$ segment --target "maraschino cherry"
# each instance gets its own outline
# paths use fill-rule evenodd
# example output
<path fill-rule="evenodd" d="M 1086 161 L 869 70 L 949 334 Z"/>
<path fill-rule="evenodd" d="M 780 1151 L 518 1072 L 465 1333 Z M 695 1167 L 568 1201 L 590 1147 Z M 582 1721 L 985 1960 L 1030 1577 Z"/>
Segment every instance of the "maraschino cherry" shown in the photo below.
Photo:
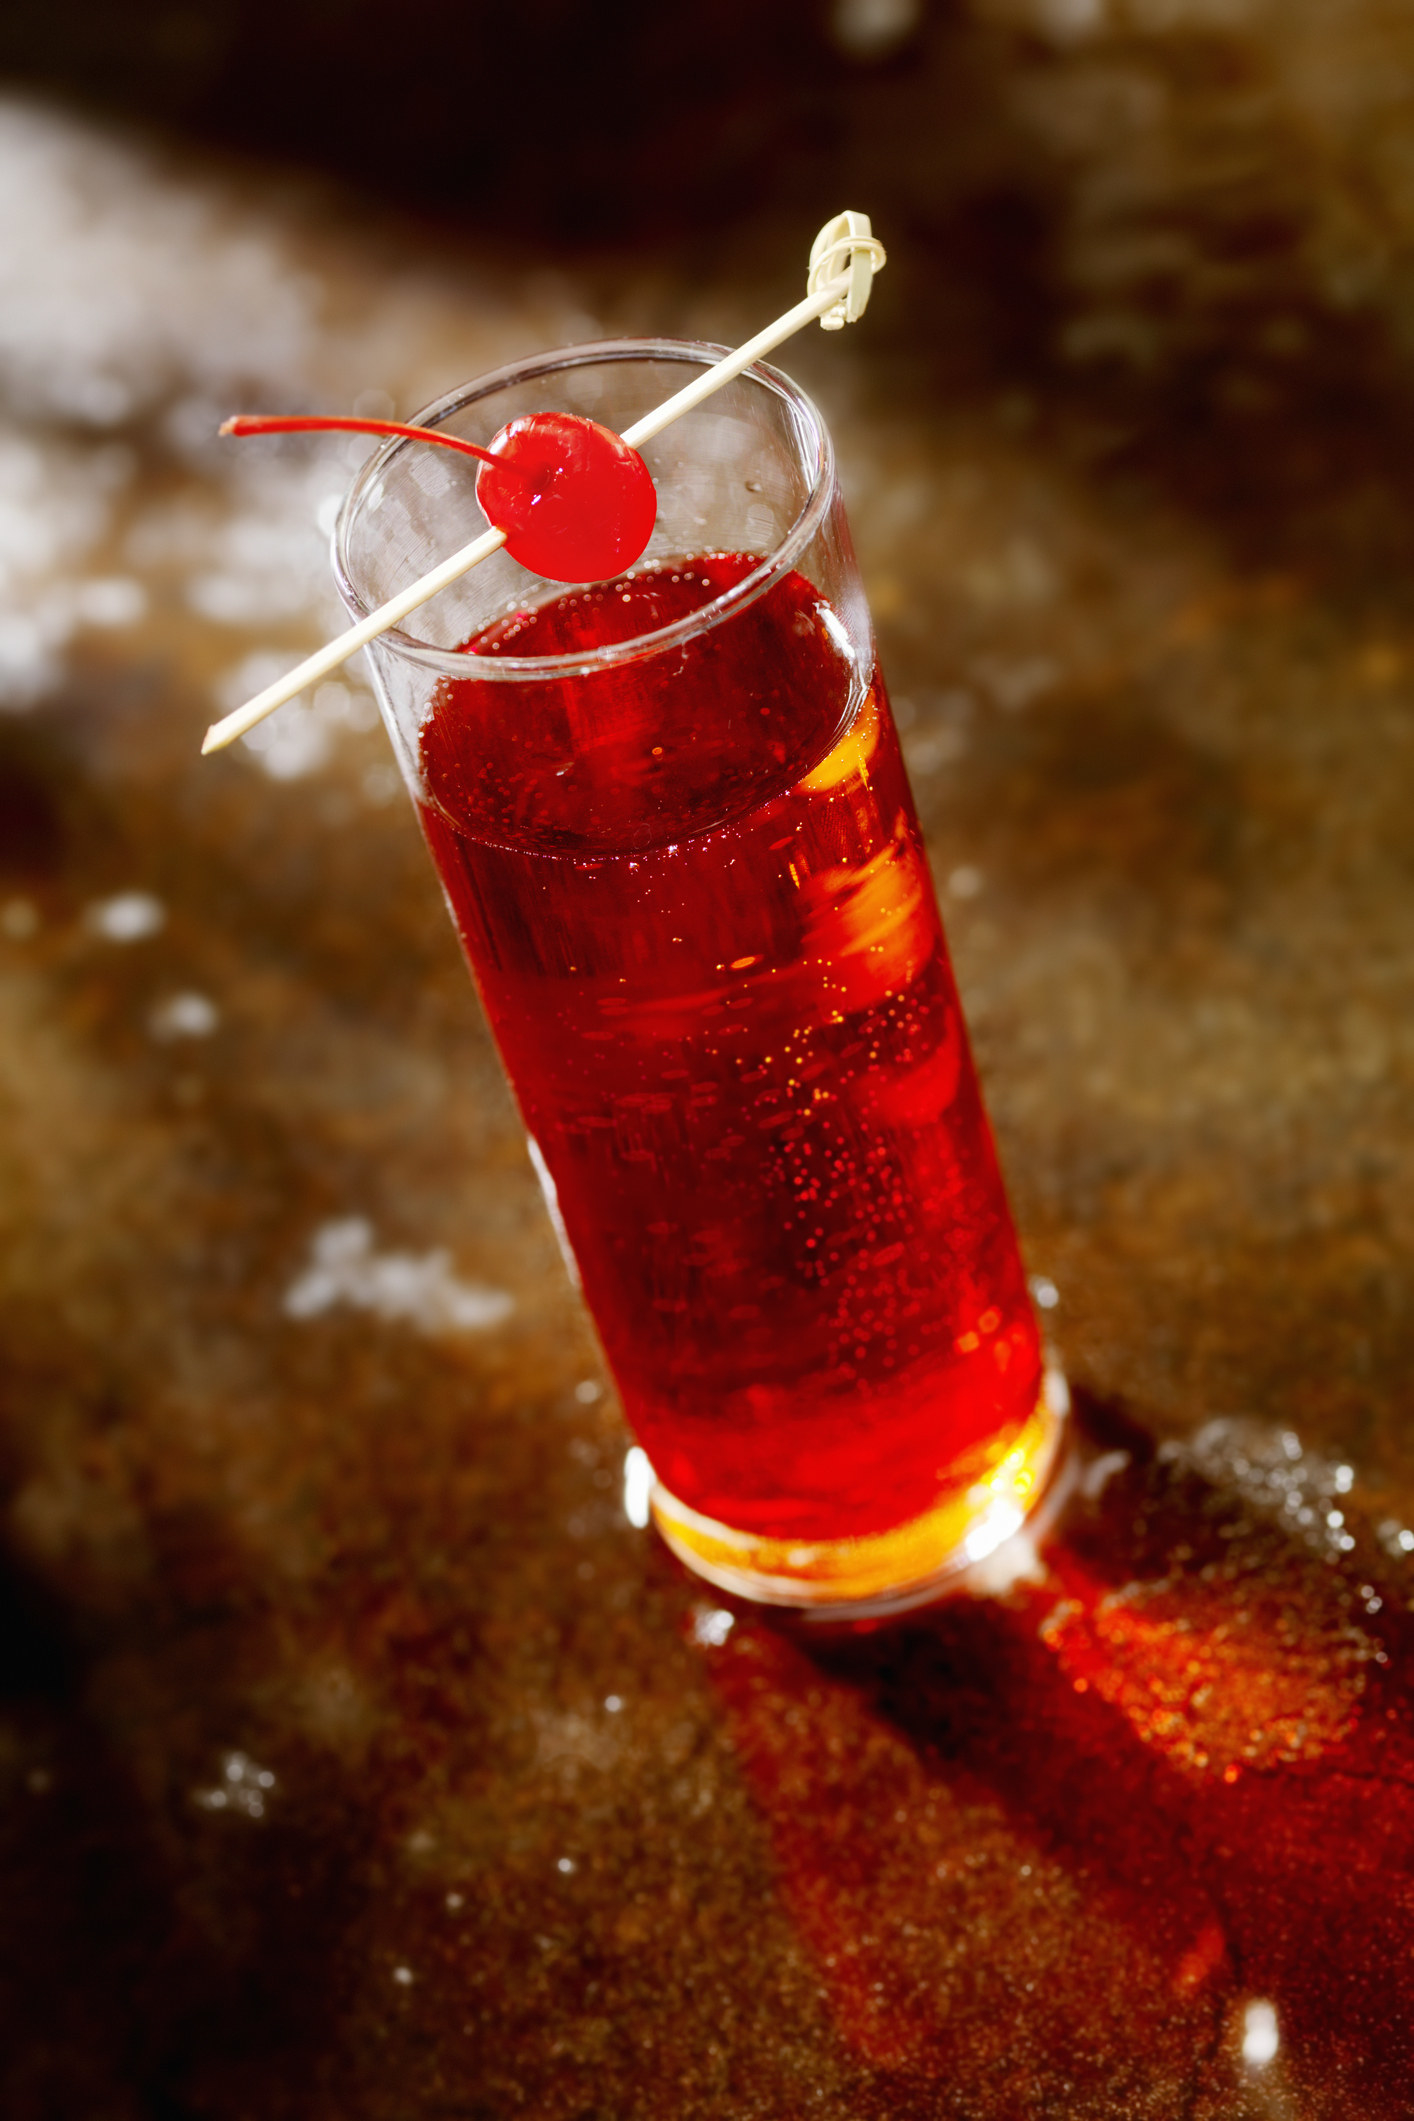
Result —
<path fill-rule="evenodd" d="M 546 411 L 512 420 L 484 447 L 434 429 L 378 420 L 321 416 L 239 416 L 225 422 L 220 432 L 231 435 L 332 430 L 396 436 L 441 445 L 481 460 L 476 496 L 491 525 L 505 533 L 507 553 L 530 571 L 553 581 L 579 583 L 612 578 L 634 564 L 646 547 L 656 521 L 657 497 L 651 477 L 640 455 L 609 429 L 585 417 Z"/>
<path fill-rule="evenodd" d="M 515 419 L 500 431 L 489 446 L 496 463 L 483 467 L 477 478 L 477 497 L 490 522 L 507 532 L 507 551 L 525 568 L 557 582 L 585 582 L 612 578 L 633 564 L 647 547 L 656 520 L 657 494 L 640 454 L 609 429 L 587 418 L 548 411 Z"/>

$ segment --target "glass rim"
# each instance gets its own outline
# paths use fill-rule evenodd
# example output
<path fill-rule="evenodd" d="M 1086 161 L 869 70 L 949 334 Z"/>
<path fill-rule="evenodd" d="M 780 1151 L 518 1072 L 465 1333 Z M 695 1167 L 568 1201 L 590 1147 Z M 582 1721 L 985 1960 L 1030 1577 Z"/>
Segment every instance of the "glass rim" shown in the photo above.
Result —
<path fill-rule="evenodd" d="M 787 403 L 796 433 L 808 436 L 815 461 L 805 502 L 781 540 L 741 580 L 673 624 L 596 648 L 540 657 L 485 656 L 462 649 L 439 648 L 396 627 L 386 629 L 369 646 L 389 645 L 409 661 L 453 677 L 509 682 L 566 678 L 641 660 L 701 635 L 755 601 L 788 569 L 813 538 L 830 506 L 834 488 L 835 454 L 825 421 L 809 396 L 781 371 L 762 360 L 743 371 L 740 379 L 759 384 Z M 552 349 L 491 370 L 450 391 L 412 415 L 409 425 L 436 427 L 482 398 L 539 376 L 612 361 L 668 360 L 708 367 L 732 349 L 709 342 L 654 337 L 609 339 Z M 366 494 L 401 452 L 420 445 L 397 436 L 383 443 L 361 466 L 341 506 L 331 539 L 334 574 L 341 598 L 357 622 L 376 609 L 355 585 L 349 546 Z M 579 584 L 550 584 L 560 594 L 571 593 Z"/>

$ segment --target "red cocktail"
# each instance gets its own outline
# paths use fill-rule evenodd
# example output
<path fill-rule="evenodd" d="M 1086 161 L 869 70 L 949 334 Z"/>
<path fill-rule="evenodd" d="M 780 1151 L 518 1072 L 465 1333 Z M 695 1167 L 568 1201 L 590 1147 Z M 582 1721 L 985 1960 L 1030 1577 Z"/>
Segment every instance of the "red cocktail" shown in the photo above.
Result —
<path fill-rule="evenodd" d="M 877 676 L 822 428 L 785 380 L 759 371 L 732 387 L 741 403 L 691 417 L 658 476 L 661 522 L 648 558 L 625 579 L 560 594 L 510 579 L 453 652 L 395 644 L 381 655 L 378 675 L 438 869 L 631 1424 L 653 1460 L 659 1526 L 692 1566 L 737 1590 L 796 1603 L 851 1603 L 901 1594 L 996 1543 L 1035 1497 L 1057 1426 L 1043 1398 L 1039 1344 L 887 700 Z M 584 349 L 579 362 L 618 381 L 641 350 Z M 703 549 L 702 529 L 756 527 L 756 550 Z M 773 489 L 786 534 L 765 543 L 756 495 Z M 564 402 L 563 357 L 536 366 L 534 385 Z M 502 409 L 460 400 L 442 414 L 493 426 Z M 789 443 L 799 463 L 794 485 L 771 468 Z M 691 474 L 697 425 L 711 487 Z M 374 467 L 386 505 L 393 451 Z M 693 349 L 657 349 L 653 365 L 694 357 Z"/>

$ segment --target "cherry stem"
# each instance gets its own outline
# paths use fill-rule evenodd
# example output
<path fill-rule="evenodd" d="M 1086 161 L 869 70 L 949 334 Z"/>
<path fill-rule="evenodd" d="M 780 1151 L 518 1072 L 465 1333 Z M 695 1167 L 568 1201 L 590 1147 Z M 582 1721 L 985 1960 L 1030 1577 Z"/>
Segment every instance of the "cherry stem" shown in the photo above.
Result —
<path fill-rule="evenodd" d="M 380 420 L 333 416 L 283 416 L 239 415 L 225 420 L 219 430 L 219 434 L 236 436 L 314 431 L 345 431 L 397 437 L 437 444 L 514 472 L 519 469 L 513 463 L 481 446 L 430 428 Z"/>

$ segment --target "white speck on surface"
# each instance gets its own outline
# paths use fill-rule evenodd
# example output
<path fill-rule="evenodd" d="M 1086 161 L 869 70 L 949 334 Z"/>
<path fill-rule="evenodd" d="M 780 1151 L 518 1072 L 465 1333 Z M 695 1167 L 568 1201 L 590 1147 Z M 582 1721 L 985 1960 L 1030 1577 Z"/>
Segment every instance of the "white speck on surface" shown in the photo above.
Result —
<path fill-rule="evenodd" d="M 212 699 L 223 715 L 234 711 L 255 694 L 281 678 L 297 659 L 287 650 L 276 648 L 253 649 L 217 678 L 212 687 Z"/>
<path fill-rule="evenodd" d="M 459 1279 L 453 1271 L 450 1253 L 442 1247 L 423 1254 L 374 1251 L 372 1225 L 363 1217 L 347 1217 L 325 1224 L 313 1236 L 311 1264 L 290 1286 L 283 1301 L 286 1315 L 301 1320 L 317 1317 L 341 1305 L 370 1312 L 388 1321 L 407 1321 L 429 1334 L 483 1330 L 502 1322 L 514 1308 L 514 1299 L 506 1292 Z"/>
<path fill-rule="evenodd" d="M 18 897 L 8 900 L 0 910 L 0 931 L 9 939 L 15 941 L 30 940 L 37 932 L 40 925 L 39 911 L 30 900 Z"/>
<path fill-rule="evenodd" d="M 614 1693 L 605 1698 L 603 1706 L 609 1714 L 619 1714 L 623 1709 L 624 1705 L 623 1698 Z"/>
<path fill-rule="evenodd" d="M 916 29 L 922 17 L 921 0 L 834 0 L 830 18 L 830 31 L 834 42 L 850 57 L 865 60 L 882 59 L 898 49 Z"/>
<path fill-rule="evenodd" d="M 289 703 L 265 720 L 243 734 L 241 742 L 255 754 L 262 768 L 270 778 L 279 781 L 292 781 L 314 773 L 327 762 L 331 749 L 328 731 L 315 720 L 303 701 Z"/>
<path fill-rule="evenodd" d="M 906 763 L 911 774 L 927 776 L 962 757 L 967 749 L 967 739 L 963 730 L 955 726 L 911 732 L 904 741 Z"/>
<path fill-rule="evenodd" d="M 557 1869 L 563 1874 L 572 1874 L 576 1868 L 575 1860 L 565 1857 L 557 1859 Z"/>
<path fill-rule="evenodd" d="M 73 586 L 73 611 L 78 624 L 101 628 L 123 628 L 137 623 L 147 612 L 147 593 L 141 583 L 129 577 L 100 577 L 80 581 Z"/>
<path fill-rule="evenodd" d="M 125 945 L 145 939 L 159 932 L 165 924 L 166 913 L 161 901 L 151 894 L 139 891 L 129 891 L 95 902 L 86 909 L 85 922 L 93 932 L 110 942 Z"/>
<path fill-rule="evenodd" d="M 976 898 L 984 887 L 984 880 L 980 871 L 972 865 L 964 864 L 955 868 L 948 877 L 947 888 L 951 896 L 964 901 Z"/>
<path fill-rule="evenodd" d="M 1047 1277 L 1038 1275 L 1031 1278 L 1029 1285 L 1033 1300 L 1040 1309 L 1048 1310 L 1056 1308 L 1060 1302 L 1059 1292 L 1055 1283 Z"/>
<path fill-rule="evenodd" d="M 1036 28 L 1058 44 L 1077 42 L 1095 34 L 1105 26 L 1107 13 L 1106 0 L 1034 0 L 1033 15 Z"/>
<path fill-rule="evenodd" d="M 735 1616 L 728 1609 L 700 1606 L 695 1611 L 692 1624 L 692 1639 L 701 1647 L 720 1647 L 725 1644 L 735 1625 Z"/>
<path fill-rule="evenodd" d="M 455 1912 L 461 1909 L 464 1904 L 464 1897 L 462 1893 L 455 1891 L 449 1891 L 445 1897 L 445 1905 L 449 1911 Z"/>
<path fill-rule="evenodd" d="M 241 743 L 254 755 L 262 769 L 274 780 L 295 780 L 315 771 L 327 761 L 332 748 L 329 720 L 315 715 L 311 701 L 301 694 L 245 734 Z M 222 676 L 213 689 L 213 697 L 222 716 L 233 711 L 282 677 L 298 658 L 287 651 L 262 649 L 251 652 Z"/>
<path fill-rule="evenodd" d="M 254 1820 L 264 1817 L 268 1795 L 276 1788 L 276 1776 L 242 1751 L 230 1751 L 222 1756 L 221 1780 L 211 1788 L 193 1790 L 192 1800 L 199 1808 L 214 1812 L 228 1812 Z"/>
<path fill-rule="evenodd" d="M 1037 657 L 1016 661 L 983 656 L 974 663 L 973 669 L 982 687 L 1005 713 L 1019 713 L 1055 684 L 1060 674 L 1056 665 L 1047 658 Z"/>
<path fill-rule="evenodd" d="M 219 1024 L 219 1011 L 209 998 L 194 990 L 186 990 L 167 997 L 154 1006 L 148 1018 L 148 1027 L 152 1037 L 160 1042 L 209 1037 Z"/>
<path fill-rule="evenodd" d="M 1131 1463 L 1131 1454 L 1127 1451 L 1117 1449 L 1100 1455 L 1085 1470 L 1080 1481 L 1081 1491 L 1090 1499 L 1097 1499 L 1111 1480 Z"/>
<path fill-rule="evenodd" d="M 645 1528 L 650 1520 L 654 1474 L 646 1452 L 640 1446 L 630 1446 L 625 1455 L 623 1473 L 623 1508 L 630 1525 L 640 1529 Z"/>
<path fill-rule="evenodd" d="M 346 727 L 362 733 L 377 727 L 380 718 L 376 702 L 367 691 L 336 680 L 320 683 L 313 693 L 311 711 L 316 719 L 332 727 Z"/>
<path fill-rule="evenodd" d="M 587 1405 L 594 1404 L 602 1397 L 604 1387 L 595 1379 L 586 1379 L 579 1382 L 574 1389 L 574 1396 L 579 1403 Z"/>
<path fill-rule="evenodd" d="M 1267 2066 L 1277 2055 L 1280 2045 L 1279 2025 L 1276 2010 L 1269 2001 L 1257 1999 L 1248 2003 L 1244 2011 L 1242 2045 L 1243 2060 L 1250 2066 L 1259 2068 Z"/>
<path fill-rule="evenodd" d="M 392 1978 L 399 1986 L 411 1986 L 415 1978 L 412 1971 L 407 1965 L 399 1965 L 393 1968 Z"/>

